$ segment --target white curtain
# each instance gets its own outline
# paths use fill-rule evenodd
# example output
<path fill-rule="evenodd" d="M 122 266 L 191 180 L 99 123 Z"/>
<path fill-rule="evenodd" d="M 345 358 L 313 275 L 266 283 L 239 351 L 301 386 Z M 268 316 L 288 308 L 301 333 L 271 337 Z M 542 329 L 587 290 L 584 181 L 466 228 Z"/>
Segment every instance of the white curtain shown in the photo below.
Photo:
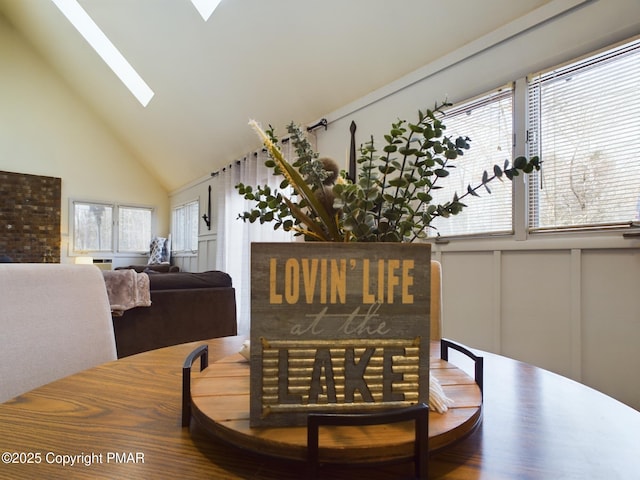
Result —
<path fill-rule="evenodd" d="M 264 164 L 268 154 L 261 150 L 235 162 L 220 172 L 214 179 L 213 187 L 217 193 L 217 231 L 216 268 L 226 272 L 231 276 L 236 292 L 238 327 L 238 335 L 249 335 L 250 328 L 250 242 L 289 242 L 293 240 L 293 235 L 280 229 L 274 230 L 272 224 L 249 223 L 237 218 L 240 213 L 251 210 L 253 205 L 242 197 L 235 187 L 238 183 L 254 186 L 268 185 L 277 190 L 283 177 L 272 175 L 272 171 L 267 169 Z M 291 159 L 287 142 L 282 147 L 286 158 Z"/>

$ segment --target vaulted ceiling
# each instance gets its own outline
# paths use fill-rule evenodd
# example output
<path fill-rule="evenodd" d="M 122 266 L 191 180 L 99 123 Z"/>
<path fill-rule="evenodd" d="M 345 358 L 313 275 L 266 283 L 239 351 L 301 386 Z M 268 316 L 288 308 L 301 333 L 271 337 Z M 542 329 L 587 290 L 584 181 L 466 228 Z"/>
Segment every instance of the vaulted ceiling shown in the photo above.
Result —
<path fill-rule="evenodd" d="M 210 173 L 259 145 L 247 122 L 251 117 L 280 128 L 291 120 L 304 124 L 313 123 L 324 115 L 387 84 L 533 10 L 551 0 L 224 0 L 206 23 L 189 0 L 78 0 L 81 5 L 156 93 L 146 108 L 141 106 L 50 0 L 0 0 L 0 10 L 33 47 L 110 129 L 169 191 Z"/>

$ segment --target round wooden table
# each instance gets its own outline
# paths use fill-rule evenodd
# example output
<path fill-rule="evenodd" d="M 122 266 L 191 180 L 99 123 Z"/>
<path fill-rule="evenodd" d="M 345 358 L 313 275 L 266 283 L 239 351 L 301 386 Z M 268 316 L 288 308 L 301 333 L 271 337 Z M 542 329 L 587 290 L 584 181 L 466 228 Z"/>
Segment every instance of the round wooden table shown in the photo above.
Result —
<path fill-rule="evenodd" d="M 191 392 L 192 417 L 210 434 L 240 448 L 285 459 L 302 460 L 307 459 L 307 426 L 291 427 L 267 427 L 253 428 L 249 426 L 250 396 L 249 363 L 239 354 L 234 354 L 209 365 L 204 371 L 192 373 Z M 362 463 L 408 459 L 413 456 L 415 434 L 413 421 L 389 424 L 354 427 L 325 427 L 320 430 L 320 455 L 323 461 L 342 463 Z M 429 412 L 429 450 L 433 452 L 454 443 L 470 434 L 481 422 L 482 394 L 478 386 L 470 376 L 452 364 L 438 358 L 430 358 L 430 371 L 440 382 L 446 395 L 455 402 L 446 413 Z"/>
<path fill-rule="evenodd" d="M 209 362 L 213 363 L 239 351 L 244 337 L 228 337 L 174 346 L 139 354 L 102 365 L 43 386 L 0 405 L 0 452 L 9 454 L 8 463 L 0 464 L 0 478 L 15 480 L 41 478 L 49 480 L 86 480 L 124 478 L 130 480 L 165 479 L 227 479 L 298 480 L 305 477 L 306 463 L 281 459 L 240 450 L 203 432 L 198 435 L 198 422 L 192 422 L 191 431 L 181 426 L 182 365 L 188 354 L 201 344 L 209 344 Z M 429 458 L 429 478 L 455 480 L 525 478 L 531 480 L 637 478 L 640 471 L 640 412 L 584 385 L 542 369 L 489 352 L 476 352 L 484 357 L 482 423 L 471 435 Z M 414 466 L 410 461 L 381 467 L 368 464 L 347 468 L 332 464 L 323 466 L 323 477 L 335 480 L 363 478 L 370 480 L 394 480 L 413 477 Z M 101 455 L 102 462 L 68 464 L 56 463 L 57 455 L 83 455 Z M 110 453 L 144 453 L 144 462 L 106 461 Z M 40 455 L 41 463 L 20 463 L 20 453 Z M 449 357 L 453 364 L 463 366 L 457 358 Z"/>

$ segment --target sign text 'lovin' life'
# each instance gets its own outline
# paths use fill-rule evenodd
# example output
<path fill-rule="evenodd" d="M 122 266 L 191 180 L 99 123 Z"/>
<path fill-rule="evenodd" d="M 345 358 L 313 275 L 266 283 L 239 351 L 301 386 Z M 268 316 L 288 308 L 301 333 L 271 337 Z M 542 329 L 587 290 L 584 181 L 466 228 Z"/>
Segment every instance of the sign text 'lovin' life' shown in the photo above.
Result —
<path fill-rule="evenodd" d="M 251 280 L 251 426 L 304 425 L 309 412 L 362 412 L 385 408 L 407 406 L 428 401 L 430 270 L 430 246 L 426 244 L 293 242 L 289 243 L 252 243 Z"/>

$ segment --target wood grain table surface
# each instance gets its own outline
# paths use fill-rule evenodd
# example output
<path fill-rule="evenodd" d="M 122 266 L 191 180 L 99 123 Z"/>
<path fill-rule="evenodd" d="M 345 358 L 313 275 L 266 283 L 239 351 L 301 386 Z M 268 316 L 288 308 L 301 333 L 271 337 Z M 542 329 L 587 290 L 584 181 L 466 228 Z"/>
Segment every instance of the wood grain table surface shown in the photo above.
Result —
<path fill-rule="evenodd" d="M 0 405 L 0 479 L 97 479 L 306 479 L 306 465 L 301 462 L 273 459 L 227 445 L 199 431 L 181 427 L 181 389 L 183 360 L 197 346 L 208 342 L 210 363 L 238 351 L 243 340 L 237 336 L 169 347 L 125 358 L 88 370 L 34 390 Z M 430 459 L 429 478 L 510 480 L 515 479 L 640 479 L 640 412 L 586 386 L 544 370 L 497 355 L 480 352 L 485 358 L 483 418 L 481 426 L 470 436 Z M 412 478 L 413 464 L 403 463 L 395 465 L 346 468 L 327 464 L 321 471 L 324 479 L 395 479 Z"/>

